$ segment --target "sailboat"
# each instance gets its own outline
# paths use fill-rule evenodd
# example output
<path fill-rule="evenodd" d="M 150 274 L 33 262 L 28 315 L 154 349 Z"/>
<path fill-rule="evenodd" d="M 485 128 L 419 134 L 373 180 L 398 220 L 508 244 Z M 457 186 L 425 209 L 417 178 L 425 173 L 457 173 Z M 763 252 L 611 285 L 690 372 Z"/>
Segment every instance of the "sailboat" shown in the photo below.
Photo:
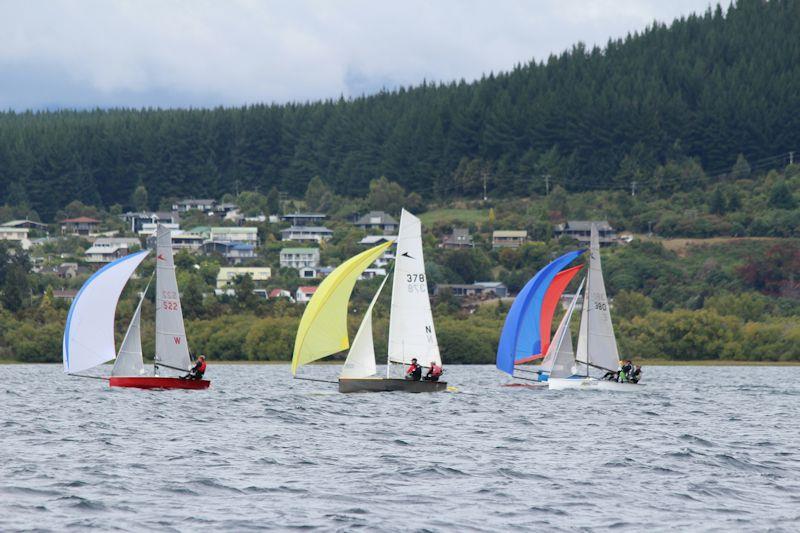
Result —
<path fill-rule="evenodd" d="M 581 269 L 582 265 L 570 268 L 565 268 L 584 252 L 579 250 L 566 253 L 545 266 L 532 278 L 526 284 L 516 297 L 506 317 L 498 346 L 496 362 L 497 368 L 517 379 L 525 381 L 544 382 L 549 378 L 549 371 L 544 365 L 551 346 L 551 331 L 553 315 L 563 293 L 568 284 Z M 542 361 L 540 366 L 529 364 Z"/>
<path fill-rule="evenodd" d="M 423 257 L 420 220 L 406 210 L 402 210 L 398 235 L 392 287 L 386 377 L 378 376 L 372 330 L 372 311 L 389 276 L 384 279 L 369 305 L 351 345 L 348 338 L 347 323 L 348 304 L 354 285 L 360 274 L 396 241 L 391 241 L 378 245 L 351 258 L 338 267 L 322 282 L 306 308 L 298 328 L 292 362 L 292 372 L 295 377 L 300 366 L 348 349 L 348 354 L 338 380 L 339 391 L 345 393 L 394 391 L 417 392 L 430 392 L 446 390 L 447 382 L 414 381 L 391 377 L 392 364 L 407 366 L 414 357 L 423 367 L 433 362 L 441 366 L 441 358 L 435 332 L 429 298 Z"/>
<path fill-rule="evenodd" d="M 119 350 L 115 353 L 114 326 L 115 312 L 121 292 L 137 268 L 148 255 L 150 251 L 140 251 L 121 258 L 101 268 L 85 282 L 73 301 L 68 314 L 64 333 L 62 350 L 64 370 L 67 374 L 88 377 L 80 373 L 115 359 L 111 374 L 107 379 L 111 387 L 127 387 L 151 389 L 206 389 L 211 383 L 207 380 L 185 380 L 175 376 L 176 372 L 186 374 L 191 365 L 173 260 L 171 234 L 169 229 L 159 225 L 157 229 L 156 268 L 156 336 L 153 375 L 148 374 L 144 366 L 141 341 L 141 307 L 147 288 L 142 293 Z"/>
<path fill-rule="evenodd" d="M 630 383 L 621 383 L 599 379 L 597 375 L 610 371 L 615 372 L 619 365 L 619 354 L 613 326 L 603 278 L 600 253 L 599 234 L 596 225 L 592 223 L 590 236 L 589 265 L 582 307 L 577 349 L 571 362 L 569 375 L 563 372 L 557 375 L 551 374 L 548 383 L 549 388 L 554 390 L 569 389 L 590 389 L 631 391 L 640 389 L 641 385 Z M 568 356 L 560 360 L 564 366 L 569 360 Z"/>

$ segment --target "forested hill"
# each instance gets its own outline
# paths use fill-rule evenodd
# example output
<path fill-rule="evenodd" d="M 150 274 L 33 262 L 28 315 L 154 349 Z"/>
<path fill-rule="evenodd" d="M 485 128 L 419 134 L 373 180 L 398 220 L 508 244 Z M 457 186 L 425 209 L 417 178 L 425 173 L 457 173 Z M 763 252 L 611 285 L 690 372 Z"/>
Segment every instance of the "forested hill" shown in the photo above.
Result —
<path fill-rule="evenodd" d="M 266 191 L 273 186 L 292 194 L 302 194 L 309 179 L 318 174 L 340 194 L 363 194 L 371 179 L 384 175 L 423 195 L 475 195 L 482 189 L 484 176 L 493 195 L 526 194 L 543 186 L 543 175 L 571 190 L 625 186 L 635 178 L 641 188 L 655 187 L 652 169 L 669 160 L 697 157 L 708 174 L 729 169 L 741 152 L 750 162 L 800 148 L 800 2 L 747 0 L 725 10 L 719 8 L 666 25 L 660 24 L 596 50 L 578 46 L 543 63 L 532 63 L 470 83 L 427 85 L 355 99 L 291 105 L 258 105 L 241 108 L 204 110 L 125 110 L 0 114 L 0 203 L 27 204 L 48 220 L 58 209 L 75 198 L 94 205 L 129 204 L 133 188 L 143 182 L 155 207 L 160 198 L 185 195 L 217 197 L 236 188 Z"/>

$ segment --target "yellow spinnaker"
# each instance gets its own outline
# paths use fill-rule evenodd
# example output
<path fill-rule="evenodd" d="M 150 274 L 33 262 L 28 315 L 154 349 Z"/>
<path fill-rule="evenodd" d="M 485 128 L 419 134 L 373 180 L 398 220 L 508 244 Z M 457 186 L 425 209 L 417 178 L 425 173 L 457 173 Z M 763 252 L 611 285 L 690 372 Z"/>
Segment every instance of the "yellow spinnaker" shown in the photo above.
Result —
<path fill-rule="evenodd" d="M 360 274 L 376 260 L 395 241 L 389 241 L 361 253 L 346 261 L 325 278 L 308 304 L 300 322 L 296 336 L 292 364 L 292 375 L 296 373 L 297 367 L 349 348 L 349 341 L 347 327 L 347 312 L 349 299 L 356 281 Z"/>

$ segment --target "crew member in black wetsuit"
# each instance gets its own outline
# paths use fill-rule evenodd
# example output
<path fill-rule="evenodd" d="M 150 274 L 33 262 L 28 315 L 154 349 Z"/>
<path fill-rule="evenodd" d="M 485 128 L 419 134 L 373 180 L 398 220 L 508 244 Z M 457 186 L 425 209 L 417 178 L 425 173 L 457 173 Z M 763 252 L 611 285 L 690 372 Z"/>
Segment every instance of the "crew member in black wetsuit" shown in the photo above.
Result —
<path fill-rule="evenodd" d="M 626 360 L 625 365 L 623 365 L 620 371 L 619 376 L 619 381 L 622 382 L 628 381 L 633 370 L 632 360 Z"/>
<path fill-rule="evenodd" d="M 417 358 L 412 358 L 411 364 L 406 372 L 405 379 L 415 381 L 420 381 L 422 374 L 422 367 L 417 364 Z"/>
<path fill-rule="evenodd" d="M 181 379 L 201 380 L 207 367 L 204 355 L 200 355 L 197 360 L 195 364 L 192 368 L 187 375 L 181 377 Z"/>
<path fill-rule="evenodd" d="M 635 384 L 638 383 L 641 378 L 642 370 L 640 365 L 637 365 L 633 371 L 631 373 L 629 377 L 630 381 Z"/>

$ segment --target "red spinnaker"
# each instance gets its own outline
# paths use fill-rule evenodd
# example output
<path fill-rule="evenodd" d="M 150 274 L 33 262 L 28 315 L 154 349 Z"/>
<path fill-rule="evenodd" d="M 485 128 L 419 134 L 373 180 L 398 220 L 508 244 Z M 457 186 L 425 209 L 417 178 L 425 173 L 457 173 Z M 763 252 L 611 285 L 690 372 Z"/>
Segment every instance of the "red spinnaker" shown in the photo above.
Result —
<path fill-rule="evenodd" d="M 579 265 L 560 272 L 555 276 L 551 284 L 546 291 L 541 310 L 540 321 L 541 355 L 546 354 L 550 344 L 552 323 L 554 312 L 563 293 L 567 286 L 573 278 L 583 267 L 583 265 Z"/>

